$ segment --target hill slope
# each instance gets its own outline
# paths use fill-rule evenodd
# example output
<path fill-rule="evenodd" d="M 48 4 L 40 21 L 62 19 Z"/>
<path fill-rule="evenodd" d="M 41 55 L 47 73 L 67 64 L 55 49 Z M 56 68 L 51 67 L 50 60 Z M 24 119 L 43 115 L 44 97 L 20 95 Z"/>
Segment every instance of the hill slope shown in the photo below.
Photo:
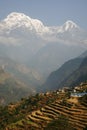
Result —
<path fill-rule="evenodd" d="M 85 82 L 87 79 L 87 57 L 85 58 L 84 59 L 81 64 L 79 68 L 70 75 L 69 74 L 69 78 L 68 76 L 63 82 L 61 82 L 60 86 L 75 86 L 82 82 Z"/>
<path fill-rule="evenodd" d="M 29 130 L 47 130 L 51 129 L 53 130 L 57 129 L 64 130 L 83 130 L 86 128 L 87 124 L 87 95 L 81 98 L 76 98 L 72 99 L 65 91 L 64 93 L 60 92 L 59 94 L 52 92 L 51 93 L 45 94 L 38 94 L 34 96 L 32 96 L 26 99 L 26 98 L 15 104 L 11 104 L 3 108 L 1 106 L 0 111 L 0 129 L 3 130 Z M 87 82 L 85 85 L 84 83 L 84 89 L 85 87 L 87 91 Z M 75 100 L 77 100 L 77 102 L 71 102 L 70 99 Z M 54 125 L 51 125 L 52 124 Z"/>
<path fill-rule="evenodd" d="M 10 74 L 6 72 L 0 67 L 0 106 L 1 104 L 5 105 L 11 102 L 13 102 L 17 101 L 23 97 L 27 96 L 32 93 L 33 93 L 33 89 L 28 87 L 28 86 L 23 83 L 22 81 L 18 80 Z"/>
<path fill-rule="evenodd" d="M 40 74 L 39 75 L 38 71 L 35 70 L 30 68 L 31 67 L 28 67 L 24 64 L 22 64 L 11 59 L 6 56 L 1 56 L 0 54 L 0 66 L 2 66 L 6 72 L 10 73 L 15 77 L 20 80 L 21 80 L 27 84 L 27 85 L 32 87 L 33 88 L 41 84 L 42 80 L 42 78 Z"/>
<path fill-rule="evenodd" d="M 45 83 L 42 87 L 44 87 L 41 89 L 46 90 L 54 90 L 60 87 L 62 87 L 67 85 L 69 85 L 65 83 L 66 79 L 68 80 L 71 74 L 75 72 L 80 66 L 82 62 L 87 55 L 87 51 L 86 50 L 83 54 L 78 57 L 74 59 L 72 59 L 66 62 L 57 70 L 51 73 Z M 64 84 L 63 82 L 64 80 Z"/>
<path fill-rule="evenodd" d="M 77 58 L 75 59 L 69 60 L 69 61 L 65 63 L 56 71 L 52 72 L 45 83 L 42 87 L 44 87 L 41 89 L 48 90 L 53 90 L 57 89 L 59 84 L 65 79 L 74 71 L 79 67 L 83 59 L 81 58 Z"/>

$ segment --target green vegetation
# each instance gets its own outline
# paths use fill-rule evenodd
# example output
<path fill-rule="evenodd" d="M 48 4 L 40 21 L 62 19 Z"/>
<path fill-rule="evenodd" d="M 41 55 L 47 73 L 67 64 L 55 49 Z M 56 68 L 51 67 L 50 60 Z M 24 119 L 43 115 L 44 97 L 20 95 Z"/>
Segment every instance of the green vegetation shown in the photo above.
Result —
<path fill-rule="evenodd" d="M 62 115 L 60 115 L 58 119 L 54 120 L 48 124 L 46 128 L 44 129 L 47 130 L 75 130 L 75 128 L 73 128 L 71 124 L 69 124 L 68 118 Z"/>
<path fill-rule="evenodd" d="M 0 130 L 40 130 L 80 130 L 85 130 L 87 125 L 87 95 L 83 96 L 84 97 L 79 98 L 77 103 L 72 102 L 71 103 L 69 99 L 71 98 L 69 93 L 65 92 L 61 92 L 58 94 L 55 92 L 48 92 L 46 93 L 41 93 L 34 95 L 36 96 L 31 96 L 27 98 L 22 98 L 20 102 L 15 103 L 11 103 L 8 105 L 4 107 L 1 106 L 0 109 Z M 87 84 L 86 83 L 81 86 L 81 91 L 85 89 Z M 74 100 L 73 98 L 72 100 Z"/>
<path fill-rule="evenodd" d="M 27 98 L 22 98 L 20 102 L 18 103 L 12 103 L 7 106 L 3 107 L 0 108 L 0 125 L 1 123 L 0 128 L 0 130 L 4 130 L 6 126 L 12 127 L 13 129 L 13 126 L 19 125 L 23 125 L 22 123 L 26 120 L 25 118 L 27 115 L 28 114 L 30 115 L 32 111 L 34 111 L 41 108 L 42 107 L 44 107 L 44 105 L 48 104 L 48 103 L 53 96 L 52 102 L 53 101 L 55 101 L 57 97 L 56 95 L 52 94 L 48 95 L 50 96 L 36 94 L 35 96 L 30 96 L 30 97 L 26 99 Z M 31 124 L 30 122 L 32 121 L 26 121 L 27 124 Z"/>
<path fill-rule="evenodd" d="M 3 71 L 5 70 L 1 69 L 0 72 L 0 97 L 1 95 L 0 100 L 3 101 L 3 100 L 7 102 L 12 101 L 11 103 L 6 106 L 0 106 L 0 130 L 45 130 L 79 130 L 77 129 L 82 130 L 86 129 L 87 125 L 87 95 L 84 96 L 77 99 L 72 99 L 70 95 L 72 93 L 66 89 L 65 89 L 62 91 L 58 91 L 43 93 L 38 93 L 35 95 L 30 96 L 26 98 L 20 98 L 22 99 L 18 102 L 13 103 L 14 99 L 15 101 L 19 98 L 25 95 L 29 94 L 24 90 L 25 86 L 23 83 L 18 80 L 14 79 L 11 75 Z M 78 90 L 81 92 L 86 92 L 87 88 L 87 82 L 80 84 L 80 86 L 78 86 Z M 78 100 L 78 102 L 69 102 L 72 100 Z"/>

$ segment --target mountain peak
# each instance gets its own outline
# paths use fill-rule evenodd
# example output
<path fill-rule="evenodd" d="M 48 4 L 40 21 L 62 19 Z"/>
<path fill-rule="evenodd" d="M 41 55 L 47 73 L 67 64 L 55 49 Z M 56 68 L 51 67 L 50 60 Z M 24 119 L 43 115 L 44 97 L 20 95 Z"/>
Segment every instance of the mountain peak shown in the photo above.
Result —
<path fill-rule="evenodd" d="M 37 19 L 33 19 L 23 13 L 21 13 L 13 12 L 9 14 L 4 20 L 6 22 L 10 21 L 14 23 L 19 22 L 20 22 L 21 25 L 23 22 L 34 24 L 37 23 L 38 24 L 42 24 L 42 22 L 41 21 Z"/>
<path fill-rule="evenodd" d="M 14 23 L 18 21 L 20 21 L 24 19 L 31 20 L 31 18 L 30 17 L 25 15 L 26 14 L 13 12 L 11 13 L 7 16 L 8 17 L 4 19 L 5 22 L 9 21 L 13 22 L 11 21 L 14 21 Z"/>
<path fill-rule="evenodd" d="M 81 31 L 80 32 L 80 27 L 74 23 L 74 22 L 70 20 L 66 21 L 63 25 L 59 26 L 45 26 L 40 20 L 36 19 L 34 19 L 24 14 L 24 13 L 13 12 L 9 14 L 5 19 L 0 22 L 0 33 L 1 35 L 5 35 L 10 37 L 11 34 L 13 38 L 14 36 L 14 35 L 18 37 L 17 35 L 19 34 L 19 37 L 22 33 L 23 36 L 28 36 L 28 34 L 32 34 L 36 36 L 34 37 L 37 37 L 47 41 L 47 42 L 50 41 L 59 41 L 63 39 L 63 34 L 67 33 L 67 34 L 69 38 L 67 39 L 67 37 L 66 35 L 64 36 L 67 42 L 68 41 L 69 41 L 68 39 L 72 39 L 76 38 L 76 34 L 80 40 L 79 36 Z"/>
<path fill-rule="evenodd" d="M 63 29 L 66 31 L 70 31 L 72 29 L 79 28 L 79 26 L 77 24 L 70 20 L 66 21 L 63 25 Z"/>
<path fill-rule="evenodd" d="M 21 13 L 13 12 L 9 14 L 3 21 L 5 23 L 6 23 L 7 28 L 12 28 L 9 30 L 12 30 L 19 27 L 24 27 L 30 30 L 35 30 L 36 32 L 40 32 L 44 29 L 44 25 L 43 24 L 40 20 L 36 19 L 33 19 L 23 13 Z"/>
<path fill-rule="evenodd" d="M 17 19 L 18 20 L 26 18 L 30 20 L 31 19 L 28 15 L 27 17 L 24 13 L 21 13 L 13 12 L 9 14 L 5 20 L 9 20 L 10 18 L 10 20 Z"/>
<path fill-rule="evenodd" d="M 70 20 L 69 20 L 64 23 L 69 24 L 77 25 L 76 24 L 76 23 Z"/>
<path fill-rule="evenodd" d="M 28 24 L 31 20 L 32 19 L 28 16 L 26 16 L 26 15 L 22 13 L 13 12 L 11 13 L 3 20 L 4 22 L 5 24 L 6 22 L 7 27 L 12 28 L 10 29 L 22 26 L 27 26 L 27 22 Z"/>

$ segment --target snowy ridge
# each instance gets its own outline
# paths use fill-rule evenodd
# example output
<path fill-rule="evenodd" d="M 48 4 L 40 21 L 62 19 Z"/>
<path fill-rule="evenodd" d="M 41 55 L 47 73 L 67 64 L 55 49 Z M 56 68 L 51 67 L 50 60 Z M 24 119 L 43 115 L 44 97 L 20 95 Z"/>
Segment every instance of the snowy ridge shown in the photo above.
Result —
<path fill-rule="evenodd" d="M 4 28 L 11 30 L 15 29 L 19 27 L 24 27 L 30 30 L 34 30 L 36 32 L 41 34 L 44 33 L 55 33 L 55 31 L 62 33 L 62 32 L 66 31 L 70 30 L 69 31 L 74 28 L 79 28 L 74 22 L 70 21 L 67 21 L 66 24 L 65 22 L 63 26 L 55 27 L 50 27 L 44 26 L 42 22 L 40 20 L 29 18 L 31 17 L 24 15 L 26 14 L 20 13 L 12 12 L 14 13 L 9 14 L 6 19 L 3 20 L 1 24 L 0 22 L 0 25 L 1 29 L 6 29 Z"/>
<path fill-rule="evenodd" d="M 69 21 L 66 22 L 63 26 L 63 27 L 65 31 L 70 30 L 74 28 L 78 28 L 79 30 L 79 26 L 78 26 L 73 22 L 69 20 Z"/>
<path fill-rule="evenodd" d="M 87 33 L 86 33 L 76 24 L 72 21 L 69 20 L 64 23 L 63 25 L 59 26 L 45 26 L 40 20 L 31 18 L 28 16 L 22 13 L 12 12 L 12 13 L 8 15 L 5 19 L 0 22 L 0 43 L 8 44 L 17 45 L 25 44 L 25 40 L 27 44 L 31 39 L 35 42 L 39 42 L 35 40 L 37 40 L 38 39 L 45 44 L 47 42 L 61 42 L 65 44 L 70 44 L 70 46 L 72 41 L 72 44 L 81 44 L 81 46 L 83 42 L 83 44 L 87 44 Z"/>
<path fill-rule="evenodd" d="M 43 25 L 43 24 L 40 20 L 29 18 L 31 17 L 24 15 L 26 14 L 20 13 L 12 12 L 14 13 L 9 14 L 6 19 L 4 19 L 0 25 L 2 28 L 2 29 L 6 29 L 4 28 L 11 30 L 13 30 L 20 27 L 24 27 L 30 30 L 33 30 L 37 32 L 37 33 L 41 32 L 45 32 L 50 30 L 49 29 Z"/>

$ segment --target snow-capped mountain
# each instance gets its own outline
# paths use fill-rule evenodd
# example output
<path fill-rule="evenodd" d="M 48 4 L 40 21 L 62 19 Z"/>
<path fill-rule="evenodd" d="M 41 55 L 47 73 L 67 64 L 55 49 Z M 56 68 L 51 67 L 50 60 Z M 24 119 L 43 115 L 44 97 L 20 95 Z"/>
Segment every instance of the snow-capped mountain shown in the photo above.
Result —
<path fill-rule="evenodd" d="M 26 15 L 22 13 L 18 13 L 14 12 L 10 14 L 5 18 L 5 19 L 0 22 L 0 41 L 1 43 L 7 41 L 12 44 L 15 45 L 22 43 L 23 45 L 23 40 L 25 40 L 25 38 L 29 40 L 32 39 L 36 41 L 36 37 L 37 39 L 39 38 L 43 40 L 45 40 L 45 42 L 60 42 L 69 43 L 71 40 L 74 44 L 75 43 L 75 39 L 77 43 L 79 42 L 83 42 L 85 43 L 87 41 L 85 36 L 84 38 L 84 33 L 79 26 L 74 23 L 74 22 L 69 20 L 64 23 L 63 25 L 59 26 L 55 26 L 49 27 L 51 26 L 45 26 L 41 21 L 37 19 L 33 19 Z"/>
<path fill-rule="evenodd" d="M 76 30 L 80 30 L 80 27 L 77 25 L 72 21 L 69 20 L 67 21 L 61 26 L 55 27 L 57 26 L 53 27 L 50 27 L 50 31 L 51 29 L 53 33 L 54 32 L 55 34 L 55 32 L 58 33 L 63 33 L 69 31 Z"/>
<path fill-rule="evenodd" d="M 22 28 L 26 28 L 31 31 L 35 31 L 37 33 L 41 32 L 42 33 L 43 32 L 44 33 L 48 31 L 49 31 L 49 29 L 43 25 L 43 24 L 40 20 L 29 18 L 31 17 L 24 15 L 26 14 L 20 13 L 18 13 L 14 12 L 10 14 L 6 17 L 8 18 L 6 18 L 0 23 L 0 27 L 2 30 L 6 30 L 5 29 L 10 31 L 21 27 Z"/>
<path fill-rule="evenodd" d="M 73 22 L 69 20 L 69 22 L 68 20 L 65 24 L 64 22 L 64 25 L 61 27 L 63 31 L 69 31 L 73 29 L 80 29 L 80 27 L 78 26 Z"/>
<path fill-rule="evenodd" d="M 65 61 L 75 57 L 77 56 L 87 48 L 87 32 L 82 29 L 76 24 L 72 21 L 69 20 L 64 23 L 63 25 L 59 26 L 47 26 L 43 24 L 40 20 L 31 18 L 22 13 L 12 12 L 14 13 L 9 14 L 6 18 L 1 21 L 0 22 L 0 55 L 8 57 L 20 63 L 25 64 L 41 73 L 41 75 L 44 75 L 45 73 L 45 77 L 51 72 L 54 70 L 58 69 L 58 67 L 62 65 Z"/>
<path fill-rule="evenodd" d="M 14 12 L 10 14 L 6 17 L 8 18 L 6 18 L 0 22 L 0 25 L 1 31 L 8 30 L 6 31 L 11 31 L 13 30 L 21 27 L 22 28 L 26 28 L 31 31 L 34 31 L 40 35 L 43 34 L 47 33 L 51 34 L 56 33 L 62 33 L 66 31 L 69 31 L 73 29 L 79 29 L 79 28 L 74 22 L 70 21 L 68 21 L 61 26 L 57 27 L 50 27 L 44 26 L 42 22 L 40 20 L 29 18 L 31 17 L 24 15 L 26 14 L 20 13 L 18 13 Z"/>

